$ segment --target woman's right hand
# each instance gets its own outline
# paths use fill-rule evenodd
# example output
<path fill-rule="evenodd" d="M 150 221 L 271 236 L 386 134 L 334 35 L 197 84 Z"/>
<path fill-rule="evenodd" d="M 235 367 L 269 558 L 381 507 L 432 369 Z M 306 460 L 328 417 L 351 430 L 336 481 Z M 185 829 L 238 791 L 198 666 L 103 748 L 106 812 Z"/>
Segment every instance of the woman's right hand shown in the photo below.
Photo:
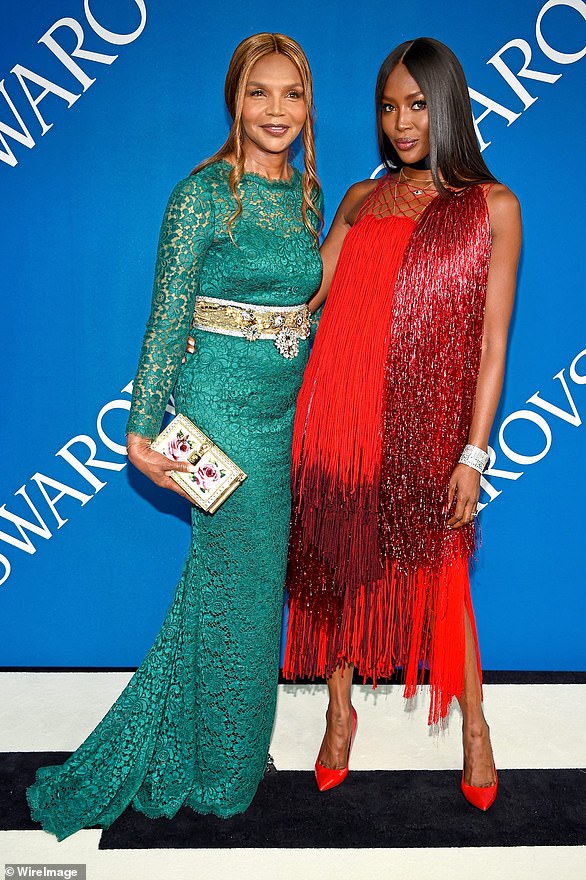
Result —
<path fill-rule="evenodd" d="M 170 476 L 171 471 L 177 471 L 185 473 L 193 473 L 197 470 L 192 464 L 186 461 L 172 461 L 166 457 L 150 448 L 151 441 L 138 435 L 130 433 L 127 437 L 127 448 L 129 461 L 158 486 L 171 490 L 185 498 L 193 504 L 192 500 Z"/>

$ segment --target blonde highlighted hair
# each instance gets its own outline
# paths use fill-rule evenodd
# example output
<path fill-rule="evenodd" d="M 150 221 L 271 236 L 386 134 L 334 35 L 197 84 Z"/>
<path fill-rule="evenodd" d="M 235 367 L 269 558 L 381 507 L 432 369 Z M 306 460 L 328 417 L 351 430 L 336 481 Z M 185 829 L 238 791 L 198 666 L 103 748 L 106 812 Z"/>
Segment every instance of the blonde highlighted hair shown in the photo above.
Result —
<path fill-rule="evenodd" d="M 307 117 L 302 130 L 302 137 L 304 152 L 304 168 L 302 178 L 302 213 L 304 223 L 317 243 L 324 220 L 315 202 L 320 190 L 316 168 L 314 134 L 313 126 L 315 113 L 313 102 L 313 85 L 311 72 L 307 58 L 301 46 L 290 37 L 277 33 L 260 33 L 245 38 L 237 47 L 231 59 L 225 81 L 225 100 L 232 124 L 227 140 L 216 153 L 193 170 L 193 174 L 215 162 L 230 156 L 234 162 L 229 180 L 230 188 L 237 207 L 228 220 L 228 230 L 231 236 L 234 223 L 242 212 L 242 203 L 239 193 L 239 185 L 244 173 L 244 132 L 242 120 L 242 112 L 246 89 L 252 67 L 263 57 L 273 54 L 281 54 L 292 62 L 298 71 L 303 88 L 304 99 L 307 110 Z M 318 219 L 317 227 L 309 219 L 310 212 Z"/>

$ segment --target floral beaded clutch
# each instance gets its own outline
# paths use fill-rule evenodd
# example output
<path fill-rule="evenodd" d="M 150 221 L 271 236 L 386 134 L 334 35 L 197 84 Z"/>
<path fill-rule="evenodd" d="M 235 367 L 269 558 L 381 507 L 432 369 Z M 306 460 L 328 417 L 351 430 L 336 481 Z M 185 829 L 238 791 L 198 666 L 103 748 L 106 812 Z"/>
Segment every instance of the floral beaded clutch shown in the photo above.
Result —
<path fill-rule="evenodd" d="M 184 415 L 178 414 L 151 444 L 151 449 L 174 461 L 188 461 L 196 467 L 195 473 L 170 472 L 171 478 L 185 491 L 198 507 L 208 513 L 213 514 L 246 478 L 246 474 L 206 435 Z"/>

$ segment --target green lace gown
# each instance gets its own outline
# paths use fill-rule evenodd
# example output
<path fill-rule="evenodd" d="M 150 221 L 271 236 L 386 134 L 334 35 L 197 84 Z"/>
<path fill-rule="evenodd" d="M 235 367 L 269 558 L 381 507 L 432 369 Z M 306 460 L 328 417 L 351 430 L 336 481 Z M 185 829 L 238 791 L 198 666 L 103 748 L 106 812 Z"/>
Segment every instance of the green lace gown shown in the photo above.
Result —
<path fill-rule="evenodd" d="M 235 247 L 227 234 L 227 221 L 235 206 L 228 185 L 230 166 L 221 160 L 177 184 L 169 200 L 160 235 L 151 312 L 140 357 L 127 430 L 152 439 L 159 431 L 170 392 L 174 389 L 176 407 L 215 439 L 248 474 L 248 478 L 212 517 L 193 508 L 191 544 L 180 582 L 159 634 L 139 669 L 99 725 L 63 765 L 42 767 L 27 794 L 32 817 L 61 840 L 84 826 L 108 827 L 129 804 L 150 817 L 172 817 L 184 804 L 198 812 L 227 817 L 247 809 L 265 770 L 276 700 L 283 593 L 290 508 L 289 491 L 290 453 L 294 408 L 308 354 L 309 340 L 301 341 L 298 357 L 285 359 L 270 340 L 253 340 L 197 330 L 195 354 L 181 364 L 197 294 L 263 305 L 295 305 L 304 303 L 321 283 L 321 259 L 301 216 L 301 174 L 296 171 L 288 183 L 246 173 L 242 182 L 243 211 L 234 228 Z"/>

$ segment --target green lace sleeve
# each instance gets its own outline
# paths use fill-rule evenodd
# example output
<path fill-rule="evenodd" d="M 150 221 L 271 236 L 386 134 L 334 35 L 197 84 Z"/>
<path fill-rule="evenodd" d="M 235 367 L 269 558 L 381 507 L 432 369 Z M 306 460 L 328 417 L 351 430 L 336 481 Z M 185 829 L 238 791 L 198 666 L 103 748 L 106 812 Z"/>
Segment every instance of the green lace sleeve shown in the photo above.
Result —
<path fill-rule="evenodd" d="M 179 182 L 170 196 L 163 219 L 158 246 L 150 316 L 148 320 L 133 388 L 132 402 L 126 431 L 152 439 L 158 434 L 169 397 L 175 383 L 184 353 L 194 308 L 199 276 L 204 256 L 214 238 L 214 213 L 212 199 L 208 189 L 195 175 Z"/>

